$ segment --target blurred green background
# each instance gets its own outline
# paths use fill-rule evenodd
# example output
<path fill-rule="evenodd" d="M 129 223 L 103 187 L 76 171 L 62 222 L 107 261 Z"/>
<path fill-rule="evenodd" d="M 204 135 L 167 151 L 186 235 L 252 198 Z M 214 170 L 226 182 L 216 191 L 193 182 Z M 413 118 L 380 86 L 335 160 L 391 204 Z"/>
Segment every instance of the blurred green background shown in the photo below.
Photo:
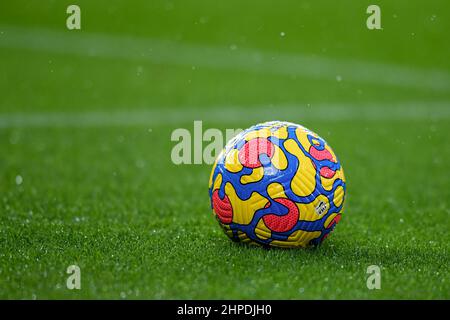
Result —
<path fill-rule="evenodd" d="M 2 1 L 0 9 L 0 298 L 63 298 L 257 298 L 315 299 L 320 298 L 449 298 L 449 205 L 450 53 L 450 4 L 446 1 L 222 1 Z M 246 128 L 257 122 L 276 119 L 297 122 L 317 132 L 332 145 L 344 166 L 348 182 L 348 194 L 344 216 L 333 235 L 317 250 L 266 250 L 231 244 L 221 232 L 209 208 L 207 185 L 211 165 L 174 165 L 171 161 L 171 132 L 178 127 L 193 129 L 193 120 L 203 120 L 203 128 Z M 66 269 L 72 263 L 82 267 L 82 290 L 66 290 Z M 382 290 L 366 289 L 366 268 L 373 263 L 382 267 Z M 66 30 L 66 7 L 75 3 L 81 7 L 81 30 Z M 371 3 L 380 5 L 382 30 L 368 30 L 366 9 Z"/>

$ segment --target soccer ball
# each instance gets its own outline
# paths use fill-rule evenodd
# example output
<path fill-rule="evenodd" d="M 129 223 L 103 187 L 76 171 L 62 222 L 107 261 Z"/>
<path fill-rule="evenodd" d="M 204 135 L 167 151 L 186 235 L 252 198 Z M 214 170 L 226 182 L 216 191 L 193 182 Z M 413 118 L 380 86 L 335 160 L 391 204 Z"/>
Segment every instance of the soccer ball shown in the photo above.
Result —
<path fill-rule="evenodd" d="M 340 219 L 343 207 L 346 187 L 343 169 L 333 151 L 323 139 L 313 132 L 302 126 L 290 122 L 273 121 L 256 125 L 242 132 L 229 141 L 217 158 L 211 173 L 209 183 L 209 194 L 214 215 L 225 232 L 232 240 L 276 247 L 305 247 L 319 244 L 328 236 Z"/>

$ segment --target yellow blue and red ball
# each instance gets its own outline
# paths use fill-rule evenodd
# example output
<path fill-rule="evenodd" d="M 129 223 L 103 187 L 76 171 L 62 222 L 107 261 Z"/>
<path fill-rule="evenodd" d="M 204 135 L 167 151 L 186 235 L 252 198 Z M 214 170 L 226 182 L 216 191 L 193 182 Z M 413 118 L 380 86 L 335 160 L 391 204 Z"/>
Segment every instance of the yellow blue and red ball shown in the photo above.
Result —
<path fill-rule="evenodd" d="M 316 134 L 302 126 L 290 122 L 273 121 L 256 125 L 242 132 L 228 142 L 224 149 L 217 158 L 212 170 L 209 183 L 209 192 L 213 211 L 220 225 L 232 240 L 281 247 L 303 247 L 320 244 L 331 232 L 340 219 L 344 202 L 346 186 L 344 173 L 340 163 L 330 146 Z"/>

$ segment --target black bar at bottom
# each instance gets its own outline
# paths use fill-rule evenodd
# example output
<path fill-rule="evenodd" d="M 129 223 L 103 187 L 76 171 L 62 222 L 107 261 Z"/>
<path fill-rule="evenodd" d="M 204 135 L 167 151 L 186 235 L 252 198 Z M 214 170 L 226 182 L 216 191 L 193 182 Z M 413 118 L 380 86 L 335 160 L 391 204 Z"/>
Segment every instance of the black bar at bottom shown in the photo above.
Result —
<path fill-rule="evenodd" d="M 360 319 L 376 316 L 385 317 L 394 312 L 401 312 L 403 316 L 410 314 L 418 315 L 418 313 L 439 314 L 439 311 L 445 312 L 450 305 L 448 300 L 440 300 L 436 301 L 382 300 L 287 300 L 137 300 L 128 301 L 118 300 L 75 300 L 67 301 L 58 300 L 54 301 L 44 300 L 38 301 L 10 301 L 0 301 L 2 313 L 9 311 L 17 317 L 24 313 L 30 313 L 34 316 L 41 314 L 48 317 L 52 315 L 61 317 L 61 313 L 73 317 L 82 317 L 95 314 L 102 316 L 112 315 L 116 318 L 130 318 L 130 315 L 140 315 L 139 318 L 148 319 L 279 319 L 319 319 L 338 316 L 355 316 Z"/>

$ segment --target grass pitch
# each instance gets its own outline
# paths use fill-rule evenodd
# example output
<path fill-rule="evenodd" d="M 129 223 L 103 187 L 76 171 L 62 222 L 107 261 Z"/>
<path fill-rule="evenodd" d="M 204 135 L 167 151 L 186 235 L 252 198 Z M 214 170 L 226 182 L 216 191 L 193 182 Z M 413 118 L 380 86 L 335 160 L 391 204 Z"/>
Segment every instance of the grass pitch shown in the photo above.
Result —
<path fill-rule="evenodd" d="M 51 298 L 174 299 L 337 299 L 450 298 L 449 260 L 450 138 L 450 47 L 445 30 L 449 30 L 449 8 L 445 1 L 381 3 L 383 30 L 369 31 L 365 26 L 365 4 L 352 2 L 250 2 L 228 1 L 218 5 L 201 1 L 112 3 L 105 1 L 78 1 L 82 11 L 82 31 L 65 30 L 65 1 L 48 1 L 44 4 L 22 1 L 0 5 L 0 298 L 39 299 Z M 211 165 L 174 165 L 171 161 L 171 132 L 177 128 L 193 129 L 193 120 L 203 120 L 203 128 L 246 128 L 257 122 L 277 119 L 300 123 L 321 135 L 335 150 L 345 170 L 348 187 L 344 216 L 329 239 L 318 249 L 298 250 L 264 249 L 231 243 L 220 229 L 210 210 L 207 187 Z M 81 267 L 81 290 L 67 290 L 65 269 L 73 263 Z M 366 289 L 366 270 L 369 265 L 381 266 L 381 290 Z"/>

